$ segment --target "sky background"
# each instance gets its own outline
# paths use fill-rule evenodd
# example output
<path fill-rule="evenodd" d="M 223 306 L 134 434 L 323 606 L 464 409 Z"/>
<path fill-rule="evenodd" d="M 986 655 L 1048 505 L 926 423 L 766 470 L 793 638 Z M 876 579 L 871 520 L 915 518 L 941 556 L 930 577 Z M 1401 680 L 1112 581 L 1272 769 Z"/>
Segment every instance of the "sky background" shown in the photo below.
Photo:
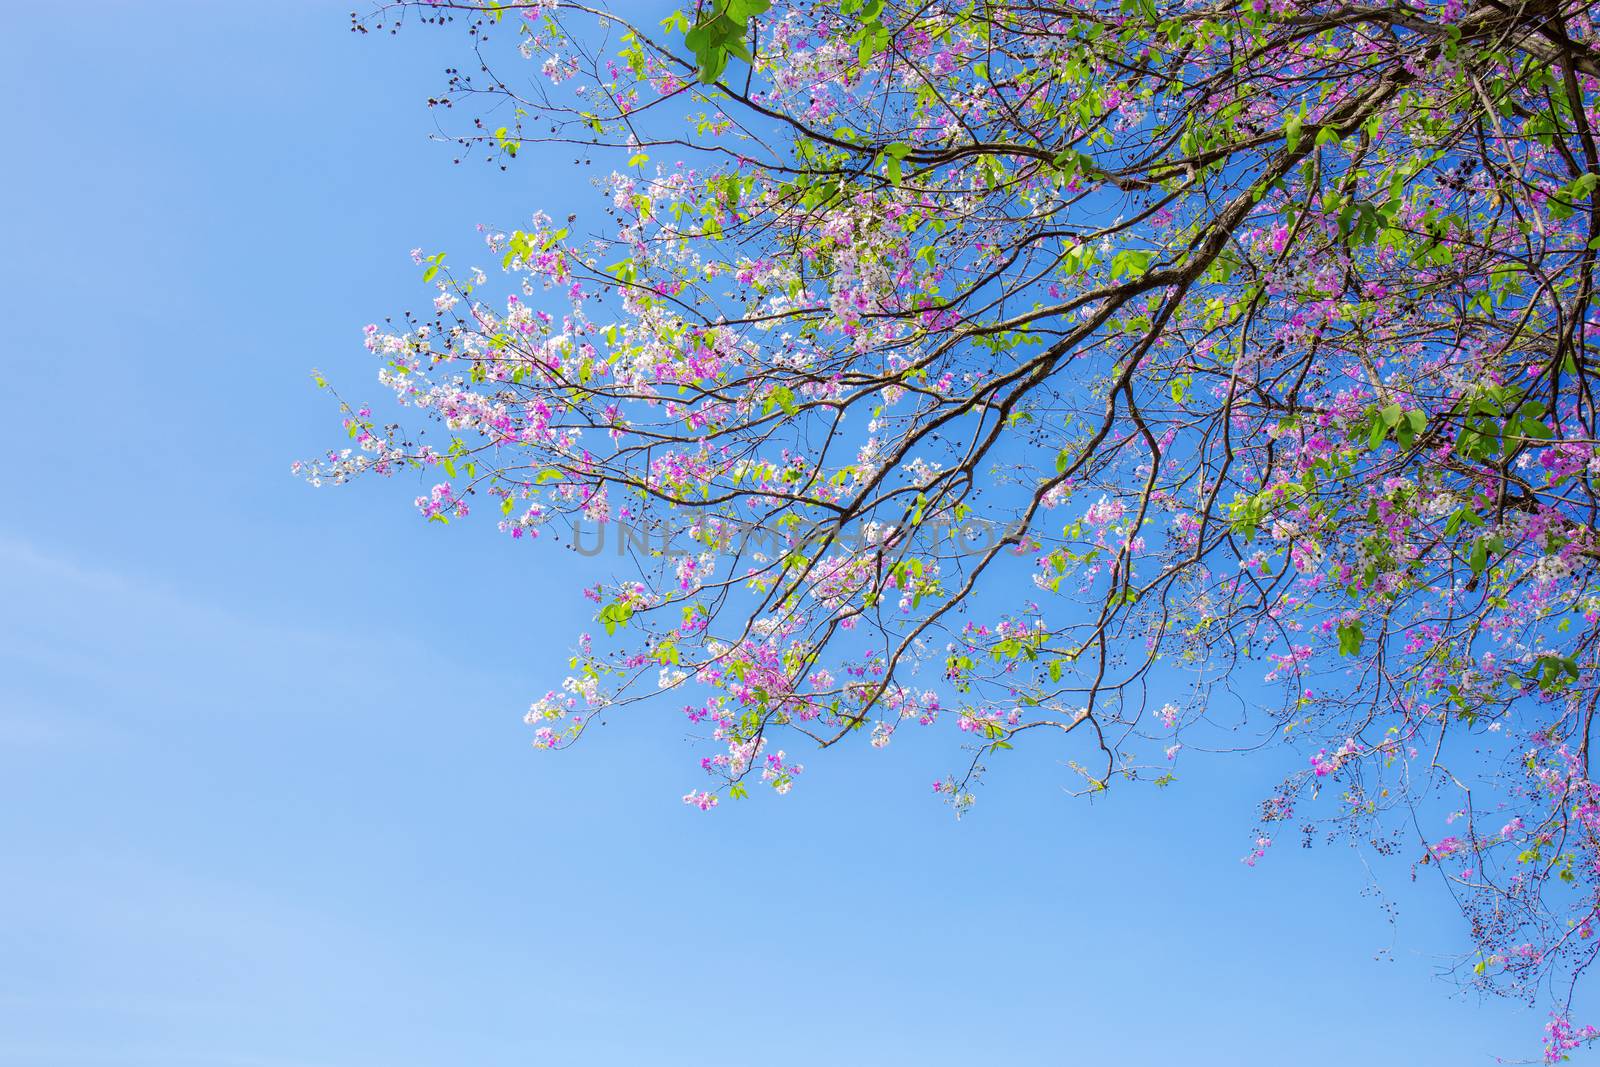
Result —
<path fill-rule="evenodd" d="M 1339 844 L 1305 851 L 1286 833 L 1261 867 L 1243 867 L 1256 808 L 1282 770 L 1275 758 L 1190 761 L 1170 790 L 1120 789 L 1093 805 L 1066 796 L 1068 754 L 1033 745 L 994 769 L 971 815 L 957 823 L 927 787 L 955 764 L 954 731 L 902 731 L 892 747 L 813 758 L 795 791 L 696 813 L 677 798 L 701 783 L 672 702 L 620 717 L 564 755 L 533 752 L 522 710 L 561 676 L 574 633 L 590 624 L 571 554 L 503 539 L 487 519 L 439 527 L 414 515 L 415 478 L 316 491 L 289 476 L 289 461 L 341 443 L 337 412 L 309 377 L 319 367 L 353 400 L 380 398 L 360 327 L 430 298 L 407 252 L 418 245 L 492 268 L 475 229 L 598 204 L 564 150 L 531 153 L 506 175 L 433 142 L 425 98 L 466 54 L 460 30 L 413 26 L 396 38 L 352 35 L 341 3 L 104 2 L 88 8 L 0 1 L 0 84 L 9 106 L 0 218 L 5 410 L 0 439 L 13 469 L 0 526 L 0 1065 L 315 1067 L 684 1064 L 1471 1064 L 1537 1053 L 1541 1012 L 1461 993 L 1437 971 L 1466 933 L 1436 881 L 1409 882 L 1409 856 L 1372 867 Z"/>

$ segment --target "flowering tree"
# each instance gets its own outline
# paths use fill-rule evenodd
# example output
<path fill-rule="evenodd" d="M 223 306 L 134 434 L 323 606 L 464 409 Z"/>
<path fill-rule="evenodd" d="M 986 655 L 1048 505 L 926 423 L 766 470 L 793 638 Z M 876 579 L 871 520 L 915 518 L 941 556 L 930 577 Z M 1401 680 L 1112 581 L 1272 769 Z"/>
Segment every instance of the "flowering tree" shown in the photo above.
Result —
<path fill-rule="evenodd" d="M 716 0 L 648 26 L 564 0 L 386 5 L 355 28 L 389 28 L 409 17 L 465 24 L 480 62 L 432 103 L 477 112 L 455 135 L 460 149 L 505 165 L 538 141 L 609 153 L 604 231 L 538 216 L 528 228 L 485 231 L 506 282 L 416 253 L 437 293 L 431 315 L 367 334 L 395 400 L 446 427 L 438 443 L 345 406 L 353 447 L 301 467 L 314 481 L 437 468 L 441 480 L 417 507 L 440 523 L 487 505 L 513 538 L 629 537 L 629 572 L 592 589 L 598 634 L 581 637 L 570 677 L 528 712 L 538 747 L 558 749 L 645 698 L 686 709 L 708 778 L 683 799 L 705 809 L 759 781 L 785 793 L 802 773 L 797 754 L 938 723 L 963 734 L 960 765 L 933 788 L 960 811 L 995 754 L 1025 742 L 1060 747 L 1089 793 L 1132 780 L 1171 781 L 1180 751 L 1282 738 L 1306 761 L 1264 805 L 1252 864 L 1287 820 L 1323 820 L 1392 848 L 1402 823 L 1420 828 L 1417 865 L 1439 871 L 1468 909 L 1475 945 L 1462 974 L 1487 988 L 1554 995 L 1545 1049 L 1553 1061 L 1597 1034 L 1567 1021 L 1572 984 L 1600 947 L 1600 786 L 1590 772 L 1590 729 L 1600 697 L 1600 445 L 1588 357 L 1600 232 L 1600 65 L 1590 5 L 1575 1 L 1152 0 L 905 4 L 897 0 Z"/>

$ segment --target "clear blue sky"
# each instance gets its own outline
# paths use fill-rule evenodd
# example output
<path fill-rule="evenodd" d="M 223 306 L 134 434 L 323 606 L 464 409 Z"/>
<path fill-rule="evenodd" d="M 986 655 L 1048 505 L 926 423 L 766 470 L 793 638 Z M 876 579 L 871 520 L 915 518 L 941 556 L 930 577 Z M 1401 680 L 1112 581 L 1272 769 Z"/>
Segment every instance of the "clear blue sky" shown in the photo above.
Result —
<path fill-rule="evenodd" d="M 9 4 L 0 26 L 0 77 L 9 111 L 0 178 L 6 408 L 0 435 L 12 472 L 0 529 L 0 1064 L 99 1067 L 470 1067 L 650 1064 L 1476 1064 L 1535 1051 L 1542 1014 L 1456 994 L 1434 971 L 1465 934 L 1435 884 L 1410 885 L 1404 861 L 1376 867 L 1397 918 L 1368 894 L 1362 861 L 1339 845 L 1304 851 L 1287 835 L 1255 871 L 1241 865 L 1255 808 L 1277 773 L 1270 761 L 1191 762 L 1171 791 L 1122 791 L 1093 806 L 1065 797 L 1064 753 L 1020 751 L 958 824 L 926 788 L 952 764 L 949 731 L 810 763 L 800 788 L 700 815 L 676 799 L 697 781 L 670 706 L 614 723 L 560 757 L 533 752 L 519 714 L 558 675 L 581 614 L 569 555 L 505 542 L 486 521 L 441 528 L 415 519 L 410 482 L 314 491 L 287 475 L 289 461 L 337 441 L 336 414 L 308 378 L 320 366 L 354 399 L 377 396 L 360 326 L 428 299 L 406 252 L 418 244 L 472 262 L 478 222 L 513 225 L 535 210 L 589 202 L 563 151 L 503 173 L 478 164 L 453 168 L 422 102 L 462 53 L 460 33 L 416 27 L 395 40 L 353 37 L 341 3 Z"/>

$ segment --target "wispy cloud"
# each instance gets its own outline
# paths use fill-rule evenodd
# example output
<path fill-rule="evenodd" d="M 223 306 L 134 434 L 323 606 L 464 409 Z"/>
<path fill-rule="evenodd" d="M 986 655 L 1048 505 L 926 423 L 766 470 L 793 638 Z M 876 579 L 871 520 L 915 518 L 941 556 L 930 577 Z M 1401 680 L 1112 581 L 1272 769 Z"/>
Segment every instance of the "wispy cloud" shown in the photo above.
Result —
<path fill-rule="evenodd" d="M 333 621 L 275 617 L 254 607 L 244 580 L 237 600 L 222 604 L 152 579 L 70 557 L 13 534 L 0 532 L 0 629 L 7 633 L 0 655 L 0 719 L 17 719 L 12 732 L 42 741 L 49 733 L 25 722 L 30 705 L 35 712 L 67 704 L 121 715 L 135 695 L 141 705 L 207 702 L 225 706 L 234 693 L 292 686 L 303 675 L 317 674 L 323 684 L 345 684 L 399 660 L 413 665 L 435 658 L 419 643 L 399 634 L 374 635 L 364 628 Z M 342 672 L 307 672 L 305 664 L 347 663 Z"/>

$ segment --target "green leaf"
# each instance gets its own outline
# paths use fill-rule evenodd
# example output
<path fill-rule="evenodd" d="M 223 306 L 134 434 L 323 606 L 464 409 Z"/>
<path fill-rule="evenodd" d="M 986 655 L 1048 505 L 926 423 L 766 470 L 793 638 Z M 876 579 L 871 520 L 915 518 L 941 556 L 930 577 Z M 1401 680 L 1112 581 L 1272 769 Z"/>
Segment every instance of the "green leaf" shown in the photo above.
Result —
<path fill-rule="evenodd" d="M 599 613 L 598 620 L 603 623 L 608 634 L 614 634 L 619 627 L 626 626 L 629 620 L 633 617 L 635 610 L 632 604 L 626 601 L 618 601 L 608 605 Z"/>
<path fill-rule="evenodd" d="M 1111 267 L 1111 280 L 1116 280 L 1124 274 L 1131 278 L 1139 278 L 1145 274 L 1151 261 L 1154 257 L 1154 253 L 1140 250 L 1124 249 L 1114 254 Z"/>
<path fill-rule="evenodd" d="M 1340 624 L 1337 629 L 1340 655 L 1358 655 L 1361 650 L 1364 638 L 1363 629 L 1359 621 Z"/>
<path fill-rule="evenodd" d="M 798 409 L 792 390 L 785 386 L 775 386 L 769 393 L 763 412 L 770 413 L 775 407 L 781 409 L 786 416 L 791 416 L 797 413 Z"/>
<path fill-rule="evenodd" d="M 1291 154 L 1295 152 L 1301 137 L 1305 116 L 1301 110 L 1289 115 L 1285 122 L 1284 130 L 1286 150 Z"/>
<path fill-rule="evenodd" d="M 1381 418 L 1375 415 L 1373 419 L 1368 439 L 1368 450 L 1374 450 L 1381 446 L 1387 435 L 1387 429 Z"/>

